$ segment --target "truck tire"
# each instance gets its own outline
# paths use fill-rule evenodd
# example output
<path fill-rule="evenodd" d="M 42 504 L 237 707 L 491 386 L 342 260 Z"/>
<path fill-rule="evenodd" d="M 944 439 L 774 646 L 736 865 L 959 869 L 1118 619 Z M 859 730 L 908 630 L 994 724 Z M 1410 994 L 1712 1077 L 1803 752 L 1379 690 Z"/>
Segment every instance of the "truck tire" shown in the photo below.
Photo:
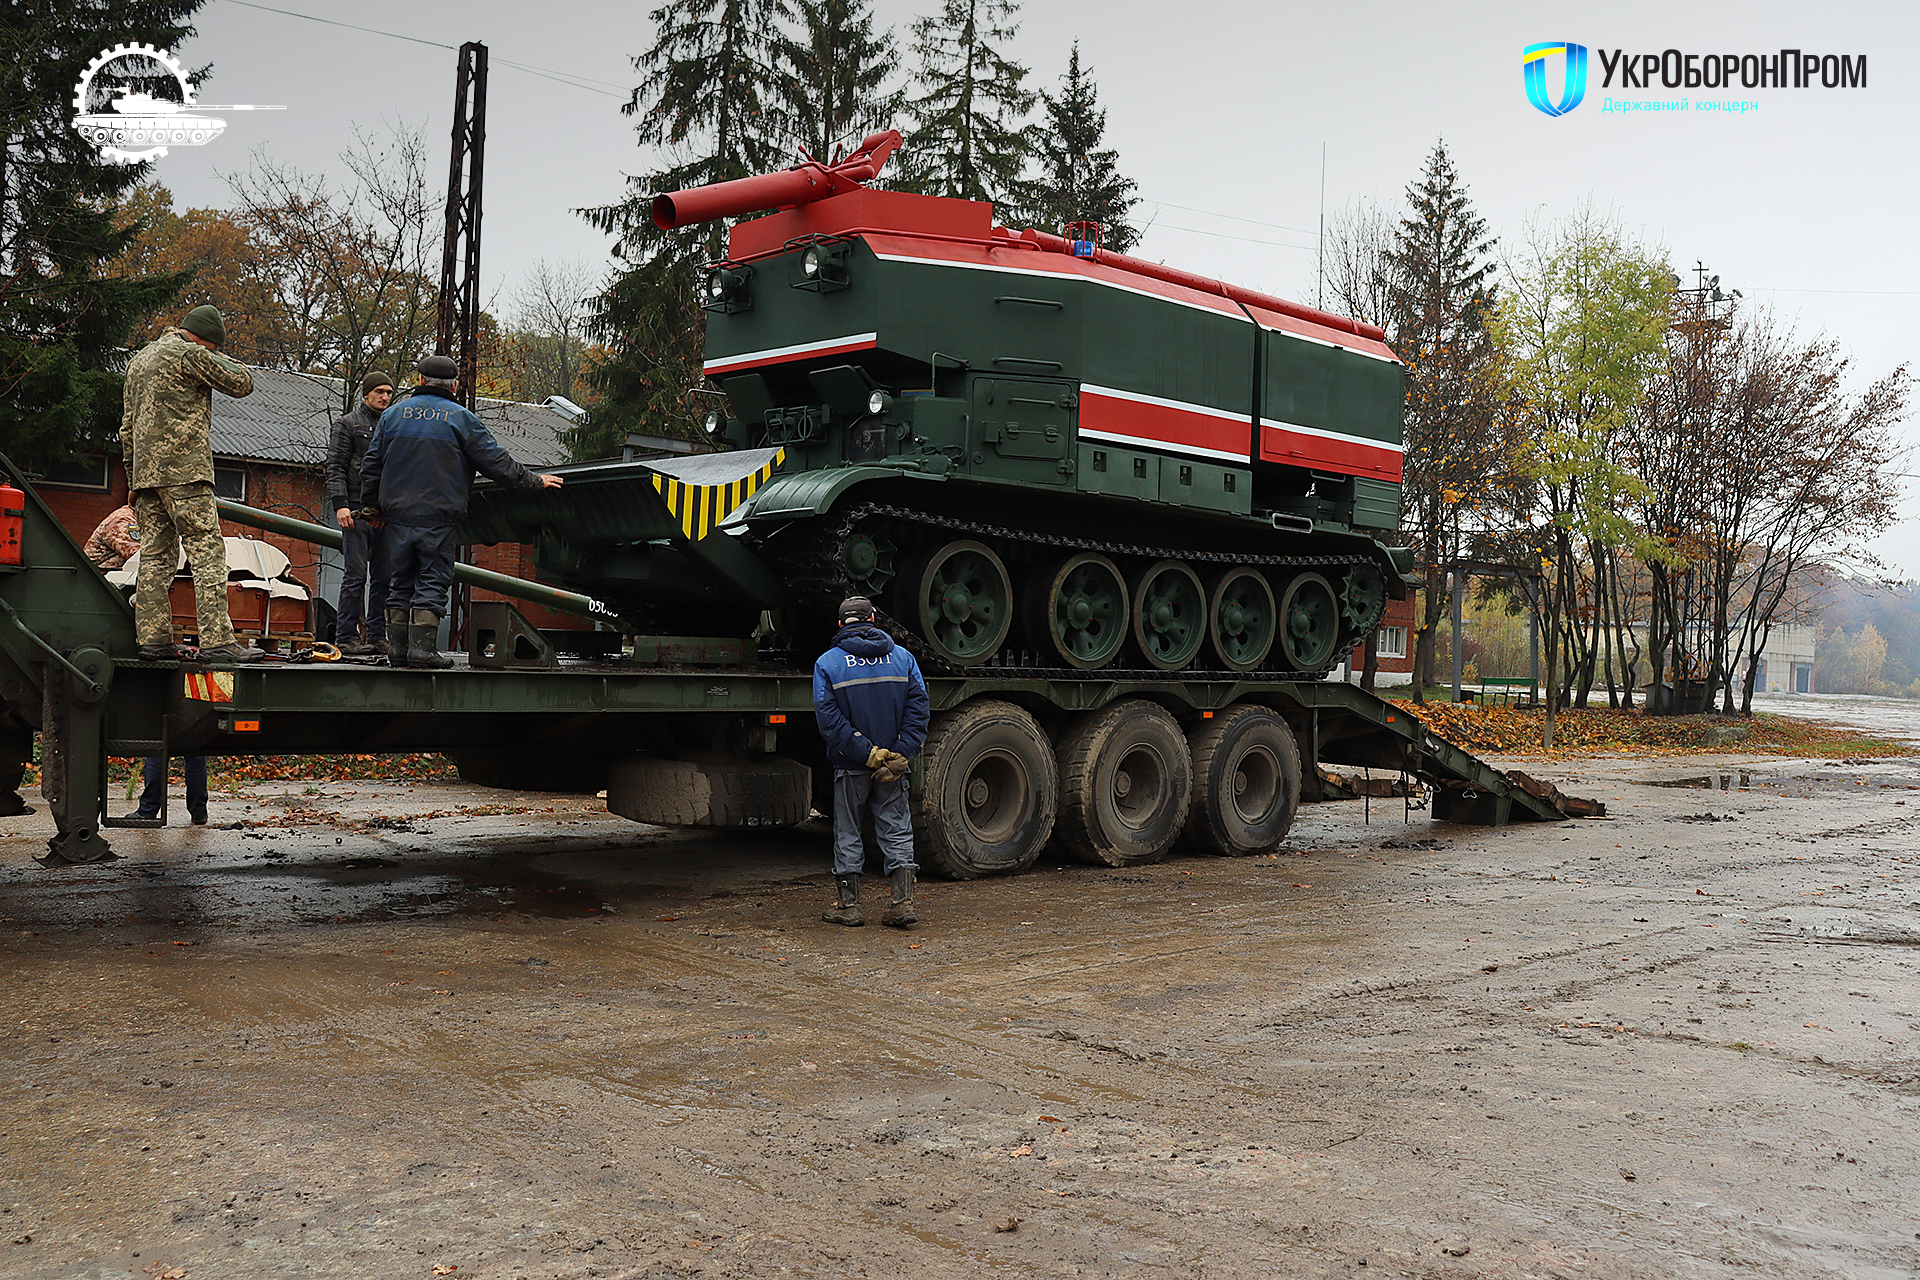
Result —
<path fill-rule="evenodd" d="M 1181 834 L 1192 794 L 1193 777 L 1187 742 L 1172 714 L 1153 702 L 1138 698 L 1121 700 L 1076 722 L 1056 747 L 1060 783 L 1059 840 L 1067 852 L 1083 862 L 1118 867 L 1158 862 Z"/>
<path fill-rule="evenodd" d="M 586 794 L 598 792 L 606 787 L 608 757 L 602 754 L 535 751 L 470 750 L 451 753 L 461 780 L 475 785 L 512 790 Z"/>
<path fill-rule="evenodd" d="M 614 760 L 608 768 L 607 799 L 609 811 L 639 822 L 668 826 L 763 827 L 799 824 L 809 818 L 812 774 L 807 765 L 783 757 L 757 761 L 710 763 L 627 755 Z"/>
<path fill-rule="evenodd" d="M 1031 867 L 1053 832 L 1057 792 L 1055 757 L 1045 733 L 1024 709 L 1002 700 L 980 700 L 936 716 L 918 764 L 919 786 L 913 798 L 917 859 L 922 865 L 954 880 L 1023 872 Z"/>
<path fill-rule="evenodd" d="M 1193 787 L 1184 836 L 1190 846 L 1226 856 L 1247 856 L 1275 851 L 1292 824 L 1301 795 L 1300 760 L 1295 738 L 1283 717 L 1265 706 L 1241 704 L 1199 722 L 1188 736 L 1193 772 Z"/>

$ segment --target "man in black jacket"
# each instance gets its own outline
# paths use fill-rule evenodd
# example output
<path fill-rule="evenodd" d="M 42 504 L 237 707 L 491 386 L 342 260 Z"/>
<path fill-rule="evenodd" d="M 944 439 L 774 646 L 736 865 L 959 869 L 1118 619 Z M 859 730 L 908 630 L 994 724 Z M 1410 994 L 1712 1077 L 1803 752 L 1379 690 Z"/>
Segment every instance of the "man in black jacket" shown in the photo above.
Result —
<path fill-rule="evenodd" d="M 420 384 L 383 413 L 361 466 L 362 498 L 369 518 L 390 523 L 387 542 L 391 566 L 387 615 L 391 660 L 395 666 L 448 667 L 452 661 L 437 649 L 436 635 L 453 577 L 456 527 L 466 513 L 475 470 L 503 485 L 527 489 L 560 488 L 562 477 L 532 473 L 503 448 L 477 417 L 458 402 L 458 368 L 450 357 L 436 353 L 419 362 Z"/>
<path fill-rule="evenodd" d="M 343 534 L 344 573 L 336 616 L 335 639 L 344 654 L 357 655 L 387 652 L 385 608 L 390 569 L 385 530 L 365 520 L 356 521 L 353 514 L 361 500 L 360 464 L 370 445 L 374 429 L 393 396 L 393 378 L 375 369 L 363 377 L 361 401 L 352 412 L 333 422 L 326 459 L 325 479 L 329 505 Z"/>

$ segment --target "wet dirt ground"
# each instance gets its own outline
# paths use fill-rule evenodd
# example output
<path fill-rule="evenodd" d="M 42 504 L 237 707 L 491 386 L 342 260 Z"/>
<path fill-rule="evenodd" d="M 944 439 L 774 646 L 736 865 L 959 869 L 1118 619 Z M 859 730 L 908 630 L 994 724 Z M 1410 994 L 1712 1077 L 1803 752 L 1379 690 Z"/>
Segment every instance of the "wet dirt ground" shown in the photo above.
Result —
<path fill-rule="evenodd" d="M 1490 830 L 1404 821 L 1399 801 L 1312 805 L 1280 856 L 1241 861 L 1183 856 L 1125 871 L 1046 861 L 1018 879 L 922 884 L 922 924 L 911 931 L 824 926 L 826 841 L 820 831 L 689 836 L 610 819 L 588 798 L 343 784 L 215 797 L 212 828 L 113 833 L 122 861 L 49 873 L 30 863 L 50 832 L 45 815 L 0 821 L 0 1275 L 11 1277 L 918 1277 L 925 1276 L 1910 1277 L 1920 1272 L 1920 767 L 1913 761 L 1822 762 L 1719 756 L 1527 768 L 1609 805 L 1610 819 Z"/>

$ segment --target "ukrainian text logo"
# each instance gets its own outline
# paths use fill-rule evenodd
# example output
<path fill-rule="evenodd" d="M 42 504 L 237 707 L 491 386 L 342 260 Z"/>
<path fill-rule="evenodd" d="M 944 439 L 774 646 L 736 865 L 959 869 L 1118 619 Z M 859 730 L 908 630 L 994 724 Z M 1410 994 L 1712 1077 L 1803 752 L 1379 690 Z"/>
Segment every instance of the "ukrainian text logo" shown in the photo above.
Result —
<path fill-rule="evenodd" d="M 1562 41 L 1531 45 L 1525 49 L 1523 59 L 1523 78 L 1528 99 L 1536 108 L 1550 116 L 1561 116 L 1577 107 L 1584 97 L 1586 82 L 1587 48 L 1575 43 Z M 1565 55 L 1559 100 L 1555 103 L 1548 89 L 1548 62 L 1555 55 Z"/>

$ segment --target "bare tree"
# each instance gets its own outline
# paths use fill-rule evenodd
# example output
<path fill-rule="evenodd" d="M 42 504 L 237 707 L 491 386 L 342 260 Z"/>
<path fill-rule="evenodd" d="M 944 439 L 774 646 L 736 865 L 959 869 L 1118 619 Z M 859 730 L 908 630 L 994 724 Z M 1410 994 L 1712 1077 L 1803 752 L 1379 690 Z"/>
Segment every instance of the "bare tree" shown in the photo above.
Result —
<path fill-rule="evenodd" d="M 585 331 L 594 299 L 606 287 L 596 271 L 579 258 L 552 263 L 544 259 L 537 261 L 512 296 L 510 337 L 521 349 L 518 389 L 523 398 L 533 400 L 556 394 L 570 399 L 579 396 L 577 385 L 586 344 Z"/>
<path fill-rule="evenodd" d="M 343 404 L 350 405 L 359 379 L 370 368 L 405 369 L 431 348 L 436 326 L 437 289 L 432 275 L 440 210 L 429 189 L 426 145 L 419 132 L 395 126 L 383 140 L 356 129 L 354 146 L 340 155 L 352 181 L 337 187 L 323 175 L 303 173 L 255 151 L 249 171 L 224 176 L 239 203 L 234 215 L 268 251 L 273 290 L 292 336 L 272 361 L 293 370 L 331 374 L 345 380 Z"/>

